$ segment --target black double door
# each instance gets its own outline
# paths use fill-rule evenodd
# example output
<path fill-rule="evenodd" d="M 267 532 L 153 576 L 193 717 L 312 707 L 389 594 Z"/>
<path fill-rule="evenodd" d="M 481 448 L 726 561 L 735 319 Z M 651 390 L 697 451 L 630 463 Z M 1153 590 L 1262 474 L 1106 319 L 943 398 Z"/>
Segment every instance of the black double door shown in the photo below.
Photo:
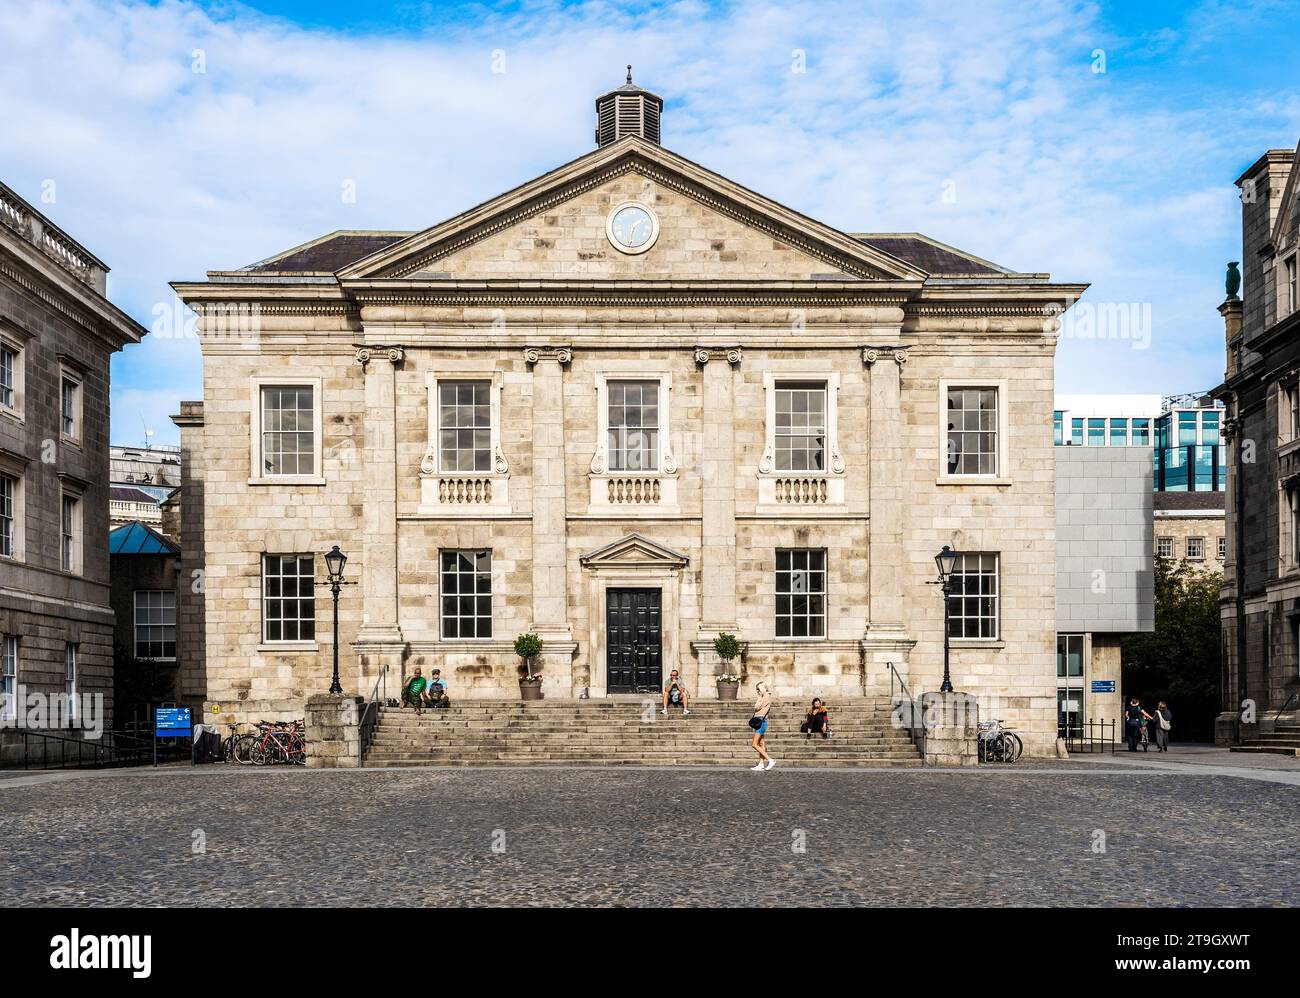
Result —
<path fill-rule="evenodd" d="M 607 665 L 607 692 L 614 693 L 658 691 L 662 688 L 661 595 L 660 589 L 609 589 L 607 593 L 606 649 Z"/>

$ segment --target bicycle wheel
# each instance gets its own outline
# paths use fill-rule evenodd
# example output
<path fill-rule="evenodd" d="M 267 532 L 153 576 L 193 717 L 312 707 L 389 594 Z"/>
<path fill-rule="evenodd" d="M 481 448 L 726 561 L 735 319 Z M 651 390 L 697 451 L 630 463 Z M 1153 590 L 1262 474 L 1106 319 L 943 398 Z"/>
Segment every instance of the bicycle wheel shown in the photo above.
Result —
<path fill-rule="evenodd" d="M 248 765 L 252 764 L 251 752 L 256 742 L 256 738 L 251 734 L 245 734 L 237 739 L 234 746 L 234 757 L 236 762 L 242 765 Z"/>
<path fill-rule="evenodd" d="M 258 740 L 253 743 L 249 753 L 250 757 L 250 761 L 253 765 L 262 766 L 272 761 L 270 749 L 266 742 Z"/>
<path fill-rule="evenodd" d="M 1008 732 L 1005 736 L 1009 753 L 1008 762 L 1017 762 L 1022 755 L 1024 747 L 1023 742 L 1018 735 Z"/>

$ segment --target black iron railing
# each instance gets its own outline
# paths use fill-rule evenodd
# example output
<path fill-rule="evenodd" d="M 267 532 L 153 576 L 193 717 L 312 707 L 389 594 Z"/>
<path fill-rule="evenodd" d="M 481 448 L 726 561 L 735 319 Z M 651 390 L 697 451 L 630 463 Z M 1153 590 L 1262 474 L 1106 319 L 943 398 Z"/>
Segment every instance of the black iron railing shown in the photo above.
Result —
<path fill-rule="evenodd" d="M 22 742 L 22 769 L 74 769 L 140 765 L 152 762 L 154 758 L 154 747 L 149 739 L 136 737 L 123 732 L 106 731 L 96 740 L 73 735 L 61 735 L 21 728 L 16 731 Z M 162 752 L 168 751 L 162 746 L 158 746 Z"/>
<path fill-rule="evenodd" d="M 1066 743 L 1067 752 L 1079 753 L 1109 752 L 1114 755 L 1116 748 L 1116 719 L 1090 719 L 1085 722 L 1074 722 L 1065 727 L 1062 736 Z"/>
<path fill-rule="evenodd" d="M 370 697 L 363 706 L 359 726 L 359 762 L 363 765 L 367 753 L 373 742 L 378 723 L 381 703 L 386 697 L 386 676 L 389 666 L 383 665 Z"/>
<path fill-rule="evenodd" d="M 903 678 L 897 671 L 893 663 L 887 663 L 890 673 L 890 699 L 891 711 L 901 715 L 910 740 L 915 744 L 915 702 Z"/>

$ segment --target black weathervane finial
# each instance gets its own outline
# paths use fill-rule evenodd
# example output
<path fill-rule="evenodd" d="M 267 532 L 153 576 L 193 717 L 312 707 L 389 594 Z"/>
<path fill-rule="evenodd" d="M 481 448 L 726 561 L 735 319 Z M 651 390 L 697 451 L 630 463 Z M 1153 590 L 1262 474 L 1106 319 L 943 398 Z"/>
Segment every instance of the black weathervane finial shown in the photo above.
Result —
<path fill-rule="evenodd" d="M 632 82 L 632 68 L 631 64 L 627 64 L 627 70 L 626 83 L 631 84 Z"/>

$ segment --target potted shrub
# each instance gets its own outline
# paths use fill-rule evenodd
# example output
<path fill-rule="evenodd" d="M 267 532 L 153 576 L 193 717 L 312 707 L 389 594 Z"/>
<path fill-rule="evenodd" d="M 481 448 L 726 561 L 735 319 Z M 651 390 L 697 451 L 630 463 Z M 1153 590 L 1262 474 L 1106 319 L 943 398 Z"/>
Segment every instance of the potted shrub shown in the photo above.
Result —
<path fill-rule="evenodd" d="M 521 660 L 519 684 L 521 700 L 540 700 L 542 696 L 541 682 L 543 677 L 534 671 L 535 659 L 542 653 L 543 643 L 539 636 L 534 633 L 517 635 L 514 644 L 515 653 Z"/>
<path fill-rule="evenodd" d="M 723 670 L 716 678 L 718 700 L 737 700 L 740 677 L 731 671 L 731 662 L 740 655 L 741 645 L 735 635 L 724 632 L 714 638 L 714 651 L 722 662 Z"/>

